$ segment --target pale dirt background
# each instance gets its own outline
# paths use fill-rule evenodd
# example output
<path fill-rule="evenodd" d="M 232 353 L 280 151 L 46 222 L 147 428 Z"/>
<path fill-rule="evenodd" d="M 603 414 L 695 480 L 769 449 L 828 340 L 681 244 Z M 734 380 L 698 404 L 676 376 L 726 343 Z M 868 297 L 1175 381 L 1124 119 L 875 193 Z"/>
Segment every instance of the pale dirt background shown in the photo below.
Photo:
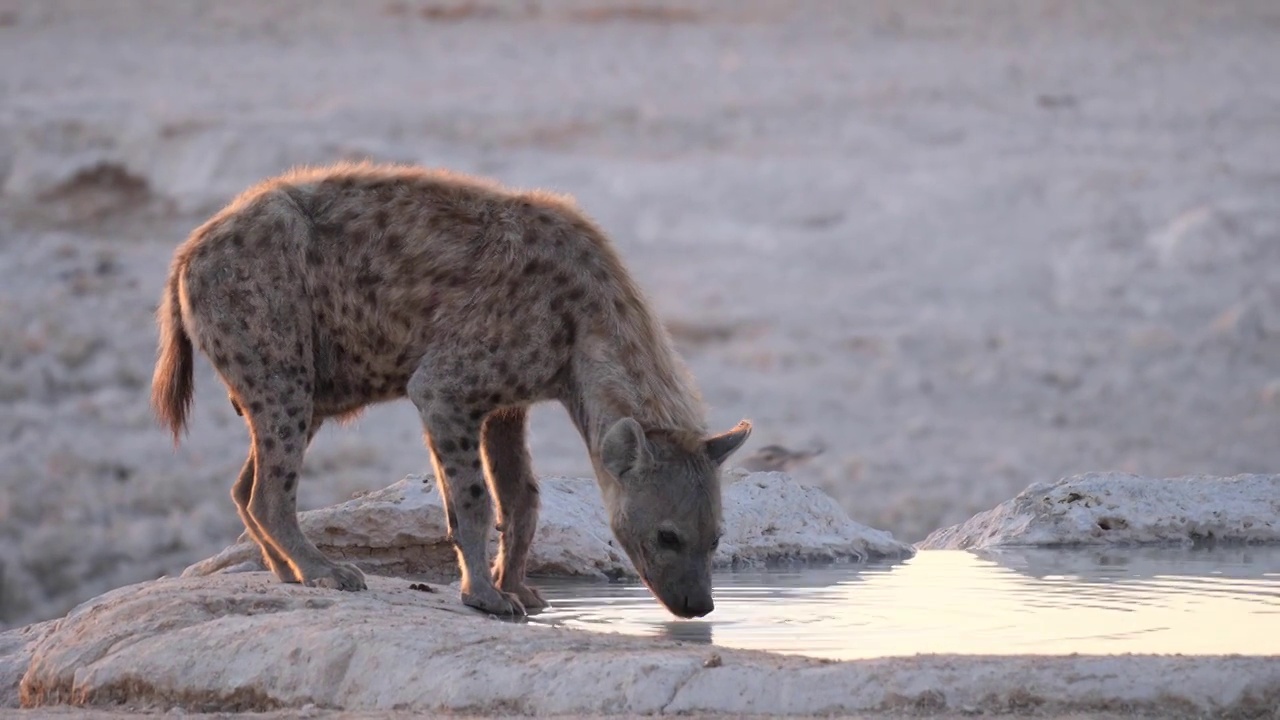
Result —
<path fill-rule="evenodd" d="M 246 433 L 202 360 L 191 435 L 176 453 L 146 407 L 155 338 L 152 315 L 173 246 L 238 189 L 296 163 L 367 157 L 440 165 L 571 193 L 612 235 L 678 339 L 722 428 L 747 415 L 757 426 L 749 446 L 827 444 L 827 454 L 793 474 L 836 495 L 855 519 L 913 541 L 1010 497 L 1032 482 L 1090 470 L 1124 469 L 1146 474 L 1276 472 L 1280 456 L 1280 4 L 1269 0 L 904 1 L 534 2 L 0 0 L 0 628 L 56 615 L 107 588 L 176 571 L 232 542 L 240 530 L 227 492 L 246 450 Z M 406 401 L 374 409 L 352 427 L 325 429 L 308 459 L 303 507 L 332 503 L 426 467 L 415 411 Z M 541 473 L 588 474 L 584 449 L 558 407 L 539 410 L 532 444 Z"/>

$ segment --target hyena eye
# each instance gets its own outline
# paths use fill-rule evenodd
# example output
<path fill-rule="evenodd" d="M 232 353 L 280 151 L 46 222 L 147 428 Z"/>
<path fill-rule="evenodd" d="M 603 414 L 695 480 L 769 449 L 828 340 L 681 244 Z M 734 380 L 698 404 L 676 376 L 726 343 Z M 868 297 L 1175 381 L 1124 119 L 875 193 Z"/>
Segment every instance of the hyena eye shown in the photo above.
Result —
<path fill-rule="evenodd" d="M 721 536 L 717 535 L 714 539 L 711 545 L 711 549 L 713 552 L 717 550 L 720 544 Z"/>
<path fill-rule="evenodd" d="M 657 537 L 659 547 L 666 550 L 679 551 L 681 544 L 679 537 L 673 532 L 669 530 L 659 530 Z"/>

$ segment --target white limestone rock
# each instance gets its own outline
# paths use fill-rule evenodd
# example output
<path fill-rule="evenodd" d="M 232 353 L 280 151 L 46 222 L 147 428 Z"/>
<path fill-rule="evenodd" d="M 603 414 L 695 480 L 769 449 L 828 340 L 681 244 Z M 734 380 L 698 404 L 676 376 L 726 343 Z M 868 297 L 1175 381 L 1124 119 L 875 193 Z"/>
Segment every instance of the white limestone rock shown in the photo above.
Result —
<path fill-rule="evenodd" d="M 19 708 L 18 684 L 30 663 L 36 646 L 53 628 L 55 621 L 49 621 L 0 632 L 0 708 Z"/>
<path fill-rule="evenodd" d="M 1121 545 L 1174 544 L 1190 546 L 1221 542 L 1258 544 L 1280 542 L 1280 475 L 1198 476 L 1157 479 L 1122 473 L 1090 473 L 1032 485 L 1015 497 L 958 525 L 935 531 L 916 546 L 921 549 L 977 549 L 1022 546 Z"/>
<path fill-rule="evenodd" d="M 982 713 L 1032 707 L 1043 713 L 1118 707 L 1137 714 L 1261 717 L 1280 695 L 1280 663 L 1269 657 L 1097 656 L 1029 657 L 922 656 L 833 663 L 802 658 L 494 620 L 463 608 L 452 593 L 411 591 L 403 582 L 374 577 L 367 592 L 347 593 L 278 583 L 264 572 L 154 581 L 118 589 L 85 603 L 57 622 L 37 642 L 19 688 L 23 707 L 108 706 L 210 713 L 322 708 L 338 711 L 398 711 L 411 714 L 528 715 L 778 714 L 791 716 L 924 711 Z"/>
<path fill-rule="evenodd" d="M 738 567 L 781 562 L 861 561 L 910 557 L 915 549 L 884 532 L 853 522 L 832 498 L 815 488 L 801 486 L 785 473 L 727 474 L 723 493 L 725 534 L 715 560 L 719 567 Z M 350 560 L 372 574 L 424 577 L 439 579 L 456 574 L 456 555 L 446 536 L 446 525 L 440 498 L 431 476 L 412 475 L 388 487 L 337 505 L 299 514 L 303 531 L 330 557 Z M 542 511 L 529 565 L 531 575 L 613 578 L 635 576 L 634 568 L 612 536 L 595 480 L 553 477 L 541 481 Z M 264 569 L 257 548 L 243 535 L 238 543 L 186 569 L 183 577 Z"/>

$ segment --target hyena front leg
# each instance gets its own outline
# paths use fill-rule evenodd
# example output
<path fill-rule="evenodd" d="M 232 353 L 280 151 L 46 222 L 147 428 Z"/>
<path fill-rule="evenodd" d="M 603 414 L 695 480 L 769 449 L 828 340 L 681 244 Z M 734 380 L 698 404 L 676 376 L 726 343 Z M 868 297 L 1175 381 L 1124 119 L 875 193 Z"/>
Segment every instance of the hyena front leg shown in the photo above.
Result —
<path fill-rule="evenodd" d="M 497 589 L 490 575 L 487 547 L 490 528 L 493 522 L 493 510 L 482 469 L 480 442 L 481 420 L 489 409 L 466 403 L 463 398 L 474 395 L 473 391 L 434 390 L 445 383 L 436 383 L 429 366 L 424 365 L 413 376 L 408 385 L 408 394 L 421 413 L 438 485 L 445 505 L 449 535 L 457 551 L 461 575 L 461 598 L 464 604 L 497 615 L 522 615 L 526 612 L 517 597 Z"/>
<path fill-rule="evenodd" d="M 536 589 L 526 584 L 526 564 L 538 520 L 540 496 L 536 478 L 533 472 L 526 440 L 527 409 L 522 406 L 495 410 L 485 420 L 482 433 L 482 448 L 489 479 L 497 505 L 500 540 L 498 555 L 493 566 L 493 577 L 500 590 L 515 595 L 527 610 L 543 609 L 549 605 Z"/>

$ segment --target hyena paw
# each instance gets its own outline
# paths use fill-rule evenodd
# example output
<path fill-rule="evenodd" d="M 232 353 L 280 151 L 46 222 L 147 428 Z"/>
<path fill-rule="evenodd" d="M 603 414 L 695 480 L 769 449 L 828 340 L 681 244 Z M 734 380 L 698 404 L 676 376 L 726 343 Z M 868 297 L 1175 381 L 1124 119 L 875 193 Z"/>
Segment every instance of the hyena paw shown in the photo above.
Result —
<path fill-rule="evenodd" d="M 537 611 L 547 608 L 549 604 L 535 587 L 522 583 L 513 586 L 507 585 L 502 587 L 502 590 L 518 599 L 527 612 Z"/>
<path fill-rule="evenodd" d="M 464 588 L 461 592 L 461 597 L 463 604 L 497 616 L 523 616 L 527 614 L 524 606 L 519 598 L 513 594 L 501 591 L 492 585 L 485 585 L 471 588 Z"/>
<path fill-rule="evenodd" d="M 356 566 L 346 563 L 329 563 L 304 571 L 306 585 L 312 587 L 350 591 L 360 591 L 368 588 L 363 574 Z"/>

